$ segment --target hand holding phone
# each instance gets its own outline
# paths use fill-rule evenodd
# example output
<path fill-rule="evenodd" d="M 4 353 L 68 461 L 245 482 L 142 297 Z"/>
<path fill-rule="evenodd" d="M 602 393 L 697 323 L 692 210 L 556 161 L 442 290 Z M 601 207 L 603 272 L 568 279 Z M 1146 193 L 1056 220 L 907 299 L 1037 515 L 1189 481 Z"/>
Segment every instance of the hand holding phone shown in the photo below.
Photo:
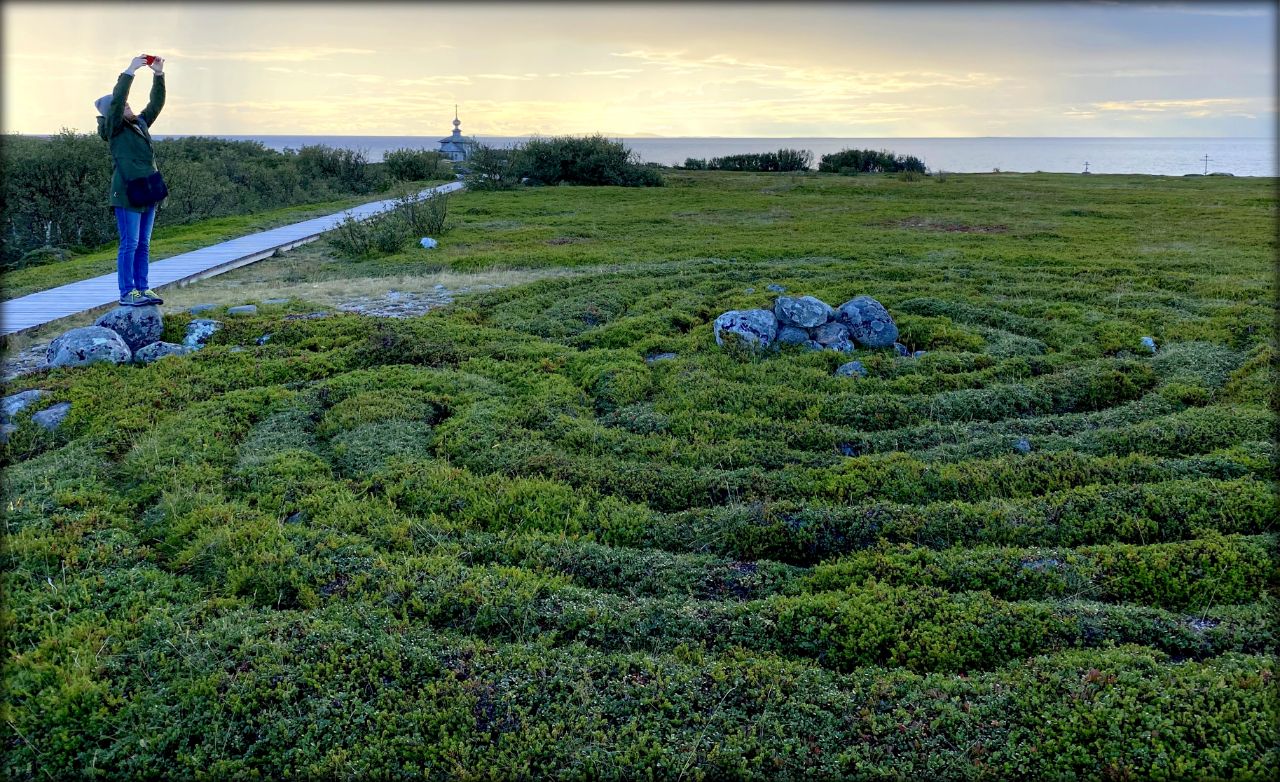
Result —
<path fill-rule="evenodd" d="M 149 66 L 152 65 L 157 58 L 157 56 L 146 54 L 141 55 L 145 59 L 145 64 Z"/>

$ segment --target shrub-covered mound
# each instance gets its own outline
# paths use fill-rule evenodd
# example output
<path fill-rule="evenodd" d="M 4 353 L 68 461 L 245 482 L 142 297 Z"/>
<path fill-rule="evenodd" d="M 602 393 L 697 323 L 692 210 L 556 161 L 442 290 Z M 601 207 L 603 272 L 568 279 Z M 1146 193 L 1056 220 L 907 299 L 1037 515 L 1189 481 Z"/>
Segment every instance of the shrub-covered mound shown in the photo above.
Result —
<path fill-rule="evenodd" d="M 49 433 L 20 418 L 5 455 L 6 777 L 656 778 L 1263 778 L 1276 766 L 1274 417 L 1266 406 L 1273 347 L 1239 322 L 1270 316 L 1267 305 L 1226 305 L 1189 291 L 1114 297 L 1070 268 L 975 262 L 965 276 L 891 260 L 857 268 L 850 262 L 668 262 L 495 290 L 417 320 L 236 318 L 202 352 L 140 368 L 97 365 L 23 381 L 73 405 L 66 424 Z M 859 349 L 866 377 L 834 376 L 847 354 L 788 348 L 759 356 L 717 349 L 710 324 L 720 311 L 770 306 L 766 283 L 802 269 L 805 292 L 836 302 L 874 289 L 919 359 Z M 168 317 L 166 340 L 182 335 L 184 316 Z M 1154 356 L 1139 341 L 1155 332 Z"/>

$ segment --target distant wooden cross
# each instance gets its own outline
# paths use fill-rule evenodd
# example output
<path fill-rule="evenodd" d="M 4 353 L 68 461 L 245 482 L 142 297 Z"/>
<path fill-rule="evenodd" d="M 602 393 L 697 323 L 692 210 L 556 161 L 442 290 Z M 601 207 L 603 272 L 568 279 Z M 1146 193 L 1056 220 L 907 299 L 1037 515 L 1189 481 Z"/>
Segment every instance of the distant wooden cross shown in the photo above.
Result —
<path fill-rule="evenodd" d="M 1090 173 L 1089 170 L 1089 163 L 1087 160 L 1084 165 L 1084 173 Z"/>
<path fill-rule="evenodd" d="M 1207 175 L 1208 173 L 1208 164 L 1211 158 L 1207 154 L 1203 157 L 1204 165 L 1205 163 L 1204 170 L 1204 174 Z"/>

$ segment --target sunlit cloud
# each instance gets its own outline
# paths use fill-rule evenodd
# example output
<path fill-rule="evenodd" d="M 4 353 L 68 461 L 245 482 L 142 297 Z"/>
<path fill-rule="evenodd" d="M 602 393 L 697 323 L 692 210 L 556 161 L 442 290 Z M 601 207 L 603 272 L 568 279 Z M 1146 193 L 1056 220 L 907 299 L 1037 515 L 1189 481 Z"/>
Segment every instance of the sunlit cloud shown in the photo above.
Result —
<path fill-rule="evenodd" d="M 328 59 L 338 55 L 365 55 L 376 54 L 375 50 L 359 48 L 335 47 L 293 47 L 286 46 L 263 49 L 220 52 L 178 49 L 171 49 L 170 57 L 193 61 L 289 62 L 302 62 Z"/>

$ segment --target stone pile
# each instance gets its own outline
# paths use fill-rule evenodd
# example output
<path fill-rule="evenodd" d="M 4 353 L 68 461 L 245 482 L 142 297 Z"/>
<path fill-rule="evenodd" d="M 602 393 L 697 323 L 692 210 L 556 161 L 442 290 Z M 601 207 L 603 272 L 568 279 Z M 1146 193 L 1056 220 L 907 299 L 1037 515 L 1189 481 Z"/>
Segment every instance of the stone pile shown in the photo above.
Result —
<path fill-rule="evenodd" d="M 901 353 L 906 348 L 896 343 L 898 329 L 885 307 L 873 298 L 863 295 L 834 308 L 814 296 L 778 296 L 772 309 L 733 310 L 720 315 L 713 324 L 717 344 L 723 346 L 726 335 L 733 334 L 740 341 L 753 348 L 766 348 L 776 344 L 802 345 L 813 350 L 831 350 L 849 353 L 860 347 L 875 349 L 893 346 Z"/>
<path fill-rule="evenodd" d="M 170 343 L 161 341 L 163 330 L 163 315 L 158 305 L 136 307 L 117 307 L 97 319 L 94 325 L 69 330 L 56 338 L 50 343 L 45 356 L 49 368 L 82 366 L 100 362 L 120 364 L 128 362 L 146 364 L 167 356 L 186 354 L 203 346 L 213 332 L 223 325 L 215 320 L 196 320 L 189 323 L 183 344 Z"/>

